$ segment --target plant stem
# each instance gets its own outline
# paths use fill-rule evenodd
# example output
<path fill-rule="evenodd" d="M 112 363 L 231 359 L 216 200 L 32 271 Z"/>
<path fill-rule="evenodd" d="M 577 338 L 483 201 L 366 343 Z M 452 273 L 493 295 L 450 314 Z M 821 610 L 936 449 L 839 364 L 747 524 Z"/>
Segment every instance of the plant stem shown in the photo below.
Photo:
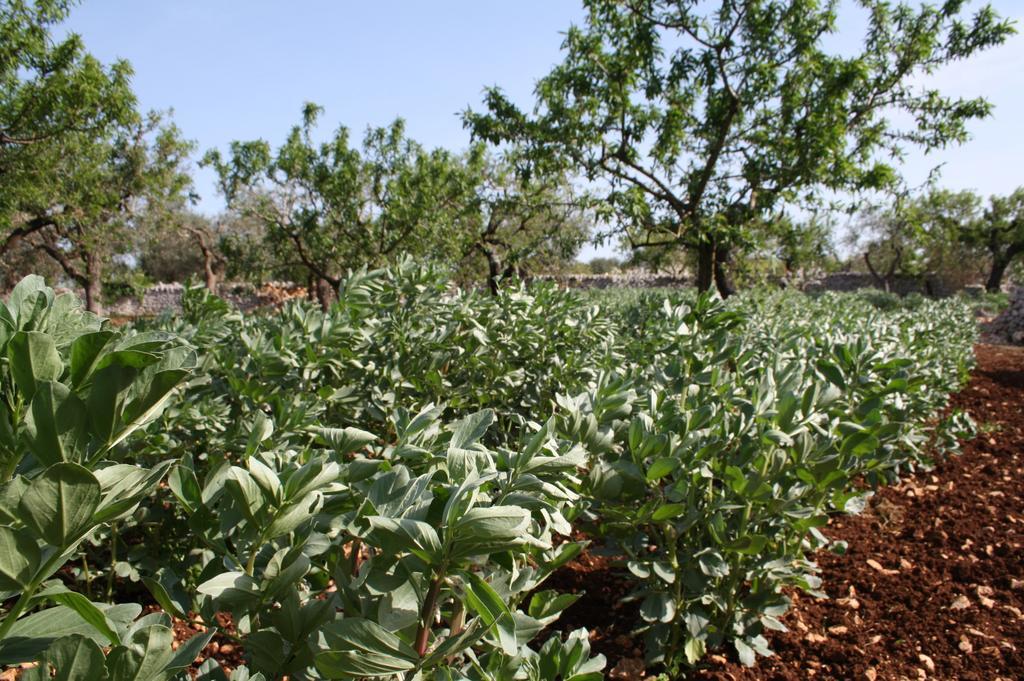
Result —
<path fill-rule="evenodd" d="M 117 522 L 111 523 L 111 547 L 110 570 L 107 577 L 106 592 L 105 599 L 108 603 L 112 600 L 115 575 L 115 568 L 117 561 Z"/>
<path fill-rule="evenodd" d="M 254 572 L 256 559 L 261 548 L 265 541 L 266 541 L 265 534 L 270 525 L 268 525 L 260 534 L 257 540 L 253 546 L 248 560 L 246 566 L 245 571 L 247 575 L 252 576 Z"/>
<path fill-rule="evenodd" d="M 422 608 L 420 622 L 417 632 L 415 642 L 415 650 L 420 657 L 424 657 L 427 650 L 429 635 L 438 598 L 443 581 L 443 576 L 439 574 L 432 581 Z"/>
<path fill-rule="evenodd" d="M 683 610 L 684 598 L 682 572 L 679 561 L 677 536 L 675 529 L 671 523 L 667 522 L 662 526 L 663 534 L 664 550 L 674 574 L 673 595 L 674 603 L 677 614 Z M 667 650 L 666 660 L 674 660 L 677 654 L 681 629 L 674 621 Z"/>
<path fill-rule="evenodd" d="M 83 572 L 86 583 L 85 588 L 87 597 L 92 598 L 92 578 L 85 552 L 83 552 L 81 559 Z"/>
<path fill-rule="evenodd" d="M 352 561 L 351 574 L 354 576 L 358 575 L 361 564 L 361 549 L 362 543 L 360 538 L 355 538 L 351 545 L 351 557 Z"/>
<path fill-rule="evenodd" d="M 456 636 L 464 631 L 466 611 L 463 601 L 456 599 L 453 608 L 450 625 L 450 636 Z"/>

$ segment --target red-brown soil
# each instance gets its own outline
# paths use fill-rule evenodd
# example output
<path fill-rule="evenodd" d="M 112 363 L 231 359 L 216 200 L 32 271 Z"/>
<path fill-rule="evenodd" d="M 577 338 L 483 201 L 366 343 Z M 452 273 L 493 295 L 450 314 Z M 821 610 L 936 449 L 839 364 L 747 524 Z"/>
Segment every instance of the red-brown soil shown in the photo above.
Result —
<path fill-rule="evenodd" d="M 845 556 L 822 551 L 817 557 L 828 600 L 792 593 L 795 605 L 783 620 L 791 631 L 768 636 L 775 655 L 745 669 L 727 654 L 710 655 L 705 666 L 690 677 L 715 680 L 894 679 L 954 679 L 985 681 L 1024 679 L 1024 348 L 981 345 L 975 347 L 979 365 L 967 387 L 953 398 L 953 406 L 969 411 L 982 429 L 979 437 L 964 444 L 962 454 L 940 462 L 933 471 L 922 471 L 899 484 L 879 491 L 863 515 L 834 518 L 825 534 L 849 543 Z M 593 649 L 608 656 L 607 678 L 644 679 L 638 642 L 630 636 L 638 621 L 634 607 L 616 602 L 629 591 L 629 583 L 610 560 L 589 552 L 554 577 L 548 587 L 587 592 L 585 597 L 565 612 L 558 627 L 566 631 L 583 625 L 591 629 Z"/>

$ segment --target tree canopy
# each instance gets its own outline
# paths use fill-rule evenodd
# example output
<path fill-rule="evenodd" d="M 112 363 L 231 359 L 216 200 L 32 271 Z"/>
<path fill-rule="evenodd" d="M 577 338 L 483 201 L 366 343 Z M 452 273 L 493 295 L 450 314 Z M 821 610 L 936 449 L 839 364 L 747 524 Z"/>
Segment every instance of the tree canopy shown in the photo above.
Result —
<path fill-rule="evenodd" d="M 324 143 L 314 141 L 314 132 L 321 108 L 311 104 L 304 107 L 301 124 L 294 126 L 283 145 L 276 150 L 263 140 L 233 142 L 226 157 L 215 149 L 207 153 L 203 162 L 217 170 L 220 188 L 230 209 L 257 219 L 267 228 L 268 241 L 280 259 L 297 263 L 306 270 L 311 279 L 337 286 L 345 269 L 379 265 L 388 258 L 404 254 L 418 254 L 440 241 L 436 235 L 452 222 L 463 192 L 449 152 L 442 150 L 427 151 L 406 136 L 404 122 L 399 119 L 386 127 L 368 129 L 360 149 L 351 145 L 349 129 L 342 126 Z"/>
<path fill-rule="evenodd" d="M 965 2 L 957 0 L 917 7 L 874 0 L 860 2 L 868 21 L 861 48 L 852 56 L 828 51 L 825 38 L 837 31 L 838 1 L 802 0 L 740 1 L 586 0 L 587 22 L 567 31 L 563 61 L 537 83 L 534 111 L 524 112 L 497 87 L 486 92 L 485 113 L 466 111 L 464 121 L 478 139 L 529 147 L 536 165 L 569 167 L 601 187 L 611 209 L 613 229 L 634 249 L 687 248 L 698 252 L 698 285 L 707 290 L 714 279 L 723 294 L 731 289 L 726 269 L 744 229 L 759 216 L 775 211 L 781 204 L 814 199 L 824 190 L 853 191 L 892 188 L 899 179 L 898 160 L 909 144 L 931 149 L 966 140 L 969 121 L 988 115 L 991 106 L 982 98 L 951 98 L 934 89 L 917 85 L 921 75 L 1005 41 L 1013 27 L 986 5 L 969 18 L 963 16 Z"/>
<path fill-rule="evenodd" d="M 6 251 L 19 238 L 44 225 L 48 211 L 61 208 L 51 203 L 55 184 L 62 182 L 57 165 L 61 160 L 61 145 L 69 136 L 104 136 L 111 127 L 127 124 L 137 118 L 135 96 L 130 87 L 131 67 L 123 60 L 106 67 L 85 51 L 80 37 L 74 33 L 57 43 L 52 36 L 52 28 L 66 18 L 71 3 L 65 0 L 39 0 L 35 2 L 13 0 L 0 5 L 0 183 L 3 187 L 0 197 L 0 253 Z"/>
<path fill-rule="evenodd" d="M 473 261 L 486 262 L 486 279 L 493 288 L 500 277 L 512 275 L 528 263 L 571 258 L 590 234 L 582 219 L 586 198 L 577 195 L 564 173 L 535 173 L 527 177 L 516 172 L 514 159 L 489 154 L 481 144 L 460 155 L 443 149 L 428 150 L 406 136 L 403 120 L 367 131 L 360 148 L 351 145 L 349 129 L 340 126 L 327 141 L 319 143 L 313 138 L 321 108 L 307 104 L 301 123 L 293 128 L 284 144 L 274 151 L 265 140 L 233 142 L 226 157 L 215 149 L 207 153 L 203 162 L 217 170 L 220 187 L 232 212 L 258 221 L 266 230 L 266 242 L 283 268 L 298 264 L 311 280 L 337 287 L 345 270 L 378 266 L 404 255 L 446 264 L 466 274 L 478 270 Z"/>

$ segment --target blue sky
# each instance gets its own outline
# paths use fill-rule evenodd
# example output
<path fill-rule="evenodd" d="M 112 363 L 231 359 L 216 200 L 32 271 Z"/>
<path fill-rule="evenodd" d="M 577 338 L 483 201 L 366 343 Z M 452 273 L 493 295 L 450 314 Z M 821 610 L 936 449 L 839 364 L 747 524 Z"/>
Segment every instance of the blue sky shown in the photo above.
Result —
<path fill-rule="evenodd" d="M 174 109 L 174 120 L 201 151 L 227 145 L 231 140 L 261 138 L 277 144 L 298 120 L 303 102 L 314 101 L 327 109 L 320 122 L 325 131 L 346 124 L 359 138 L 366 126 L 386 124 L 399 115 L 407 120 L 409 135 L 429 147 L 464 148 L 469 141 L 457 114 L 468 106 L 479 107 L 483 87 L 497 83 L 522 105 L 531 104 L 533 83 L 560 59 L 561 32 L 584 16 L 577 0 L 519 0 L 357 1 L 179 0 L 169 1 L 87 0 L 73 10 L 65 28 L 81 33 L 88 50 L 104 61 L 127 58 L 135 68 L 134 85 L 143 108 Z M 975 189 L 985 194 L 1010 192 L 1024 181 L 1024 36 L 1018 34 L 1002 47 L 945 69 L 928 80 L 950 94 L 987 97 L 996 105 L 994 117 L 972 125 L 973 140 L 966 145 L 926 156 L 910 152 L 904 172 L 913 184 L 923 181 L 932 167 L 944 163 L 941 184 L 954 189 Z M 221 207 L 209 171 L 197 170 L 197 186 L 205 213 Z M 1024 30 L 1024 0 L 996 0 L 993 4 L 1002 15 L 1018 19 L 1018 30 Z M 857 21 L 841 22 L 839 42 L 858 39 Z M 607 248 L 587 248 L 581 258 L 610 252 Z"/>

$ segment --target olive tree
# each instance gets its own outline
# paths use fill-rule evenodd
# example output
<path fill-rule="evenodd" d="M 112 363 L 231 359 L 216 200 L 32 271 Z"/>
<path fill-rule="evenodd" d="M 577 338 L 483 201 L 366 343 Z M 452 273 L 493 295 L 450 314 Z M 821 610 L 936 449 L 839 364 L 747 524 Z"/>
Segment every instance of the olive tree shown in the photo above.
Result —
<path fill-rule="evenodd" d="M 463 119 L 477 139 L 528 146 L 537 164 L 572 168 L 602 189 L 612 211 L 612 228 L 635 250 L 687 248 L 697 253 L 699 288 L 708 290 L 714 282 L 724 295 L 732 289 L 726 269 L 736 245 L 746 241 L 745 228 L 785 204 L 819 199 L 823 193 L 886 189 L 899 182 L 899 158 L 908 145 L 931 149 L 966 140 L 969 121 L 989 114 L 991 106 L 982 98 L 952 98 L 921 84 L 921 75 L 1005 41 L 1014 28 L 986 5 L 966 18 L 962 0 L 920 6 L 876 0 L 858 2 L 867 22 L 861 45 L 852 55 L 829 49 L 827 38 L 838 31 L 839 0 L 586 0 L 586 24 L 570 28 L 563 43 L 564 59 L 537 83 L 533 112 L 523 111 L 498 88 L 487 90 L 485 113 L 466 111 Z"/>

